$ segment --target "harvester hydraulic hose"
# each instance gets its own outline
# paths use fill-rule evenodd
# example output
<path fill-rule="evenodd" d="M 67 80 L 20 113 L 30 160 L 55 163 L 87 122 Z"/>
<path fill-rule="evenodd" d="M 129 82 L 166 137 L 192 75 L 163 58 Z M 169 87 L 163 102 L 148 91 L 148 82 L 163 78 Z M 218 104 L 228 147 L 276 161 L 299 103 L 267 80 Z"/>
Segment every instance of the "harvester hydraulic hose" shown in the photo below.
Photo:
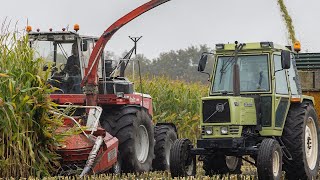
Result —
<path fill-rule="evenodd" d="M 88 157 L 88 159 L 84 168 L 81 174 L 80 173 L 80 178 L 81 178 L 90 172 L 92 168 L 96 162 L 95 161 L 100 148 L 103 142 L 103 138 L 100 136 L 98 136 L 93 147 L 93 148 L 90 153 Z"/>

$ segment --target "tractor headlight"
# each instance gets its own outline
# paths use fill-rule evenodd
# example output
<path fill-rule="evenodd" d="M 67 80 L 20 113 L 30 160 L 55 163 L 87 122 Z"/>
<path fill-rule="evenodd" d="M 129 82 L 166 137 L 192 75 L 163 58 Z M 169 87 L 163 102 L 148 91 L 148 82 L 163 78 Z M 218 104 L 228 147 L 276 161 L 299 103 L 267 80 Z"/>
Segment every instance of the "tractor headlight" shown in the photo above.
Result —
<path fill-rule="evenodd" d="M 205 129 L 205 134 L 208 135 L 212 135 L 213 134 L 213 130 L 212 126 L 206 126 Z"/>
<path fill-rule="evenodd" d="M 226 127 L 221 127 L 220 131 L 221 129 L 221 132 L 222 135 L 227 135 L 228 133 L 228 128 Z"/>
<path fill-rule="evenodd" d="M 216 44 L 216 50 L 223 50 L 225 45 L 223 44 Z"/>

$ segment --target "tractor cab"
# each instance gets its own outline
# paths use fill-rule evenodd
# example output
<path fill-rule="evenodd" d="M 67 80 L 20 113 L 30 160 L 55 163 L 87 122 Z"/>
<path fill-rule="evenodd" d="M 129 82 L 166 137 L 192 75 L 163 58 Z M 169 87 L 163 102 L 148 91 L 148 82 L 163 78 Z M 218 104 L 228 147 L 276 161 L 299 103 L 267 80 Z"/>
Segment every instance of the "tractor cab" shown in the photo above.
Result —
<path fill-rule="evenodd" d="M 81 94 L 83 93 L 81 89 L 80 84 L 84 76 L 85 70 L 88 66 L 89 58 L 95 44 L 98 39 L 97 37 L 87 36 L 83 36 L 78 34 L 75 27 L 75 32 L 71 31 L 67 31 L 64 29 L 61 31 L 52 31 L 52 29 L 47 32 L 42 32 L 38 29 L 36 33 L 32 31 L 28 32 L 29 37 L 30 45 L 35 51 L 35 57 L 41 57 L 45 59 L 46 65 L 44 66 L 44 70 L 50 68 L 51 72 L 49 80 L 48 78 L 49 83 L 58 89 L 55 93 L 60 94 Z M 99 70 L 99 75 L 101 75 L 101 70 Z"/>
<path fill-rule="evenodd" d="M 290 102 L 293 98 L 301 96 L 301 88 L 298 83 L 297 70 L 295 66 L 294 53 L 290 51 L 287 47 L 277 45 L 271 42 L 263 42 L 259 43 L 237 44 L 220 44 L 216 45 L 215 60 L 213 74 L 211 77 L 211 85 L 208 97 L 202 98 L 202 116 L 203 138 L 241 137 L 244 130 L 253 134 L 269 136 L 281 136 L 286 116 L 290 106 Z M 207 55 L 203 55 L 201 65 L 205 60 Z M 203 66 L 198 69 L 203 70 Z"/>

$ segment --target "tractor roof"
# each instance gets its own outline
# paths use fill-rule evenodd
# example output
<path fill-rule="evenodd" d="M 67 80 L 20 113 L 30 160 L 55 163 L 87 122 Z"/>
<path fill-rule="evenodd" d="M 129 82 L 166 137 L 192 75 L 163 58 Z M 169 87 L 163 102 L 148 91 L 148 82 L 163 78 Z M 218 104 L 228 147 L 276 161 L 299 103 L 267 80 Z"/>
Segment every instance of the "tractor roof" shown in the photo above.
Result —
<path fill-rule="evenodd" d="M 99 38 L 95 36 L 91 36 L 79 35 L 78 33 L 70 31 L 51 31 L 47 32 L 30 32 L 28 33 L 29 37 L 29 39 L 34 40 L 40 40 L 44 41 L 49 40 L 55 40 L 56 37 L 59 40 L 56 41 L 61 41 L 66 39 L 69 38 L 71 38 L 68 40 L 72 40 L 72 38 L 79 37 L 85 39 L 94 39 L 96 42 Z M 60 39 L 58 38 L 62 38 Z"/>
<path fill-rule="evenodd" d="M 286 46 L 282 46 L 277 44 L 275 44 L 272 42 L 257 42 L 253 43 L 244 43 L 247 44 L 243 47 L 242 51 L 247 51 L 258 50 L 259 51 L 264 50 L 272 50 L 276 51 L 285 50 L 289 50 Z M 235 48 L 236 44 L 216 44 L 216 52 L 218 53 L 222 53 L 228 51 L 235 51 Z"/>

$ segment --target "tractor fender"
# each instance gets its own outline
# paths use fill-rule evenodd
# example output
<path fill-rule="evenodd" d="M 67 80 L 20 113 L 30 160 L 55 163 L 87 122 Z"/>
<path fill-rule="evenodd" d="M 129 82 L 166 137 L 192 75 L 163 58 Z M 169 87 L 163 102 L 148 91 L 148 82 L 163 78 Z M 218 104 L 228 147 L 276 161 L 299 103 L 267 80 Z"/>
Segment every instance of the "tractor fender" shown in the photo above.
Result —
<path fill-rule="evenodd" d="M 315 106 L 315 102 L 314 97 L 307 95 L 301 95 L 300 97 L 296 98 L 291 98 L 291 102 L 294 103 L 301 103 L 306 102 L 311 105 Z"/>

